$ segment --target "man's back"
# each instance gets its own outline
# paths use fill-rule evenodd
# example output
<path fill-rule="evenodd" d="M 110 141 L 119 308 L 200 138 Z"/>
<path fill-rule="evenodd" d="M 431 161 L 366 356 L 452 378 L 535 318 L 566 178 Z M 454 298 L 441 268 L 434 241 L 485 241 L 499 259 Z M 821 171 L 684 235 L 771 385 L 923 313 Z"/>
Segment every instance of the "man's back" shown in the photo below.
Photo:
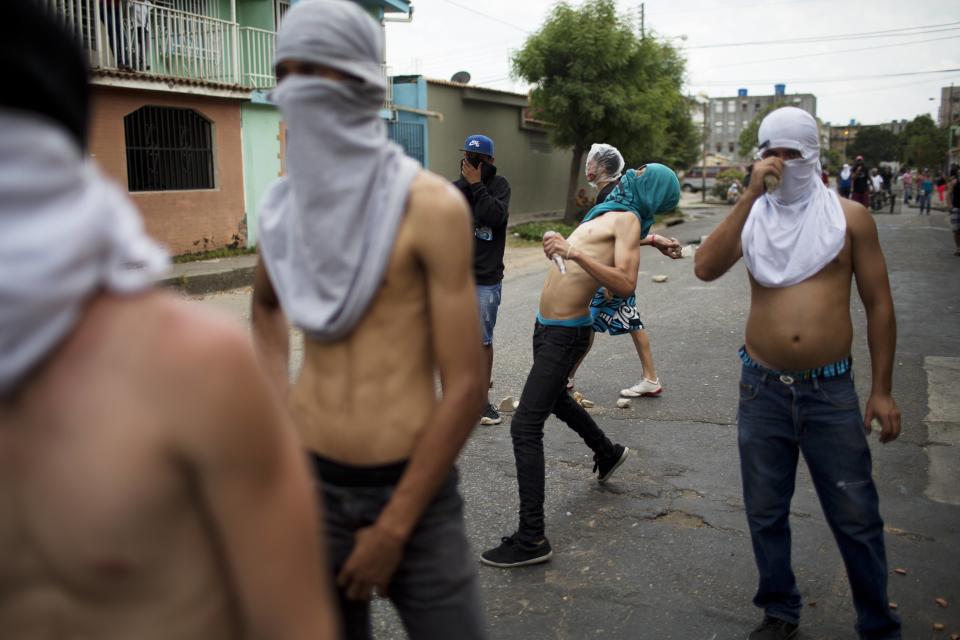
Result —
<path fill-rule="evenodd" d="M 455 209 L 462 208 L 455 190 L 439 177 L 423 171 L 412 184 L 410 197 L 381 286 L 357 327 L 343 340 L 323 343 L 306 338 L 303 368 L 291 391 L 291 409 L 307 448 L 338 462 L 360 466 L 385 464 L 408 458 L 417 438 L 434 411 L 437 402 L 434 381 L 435 363 L 433 337 L 443 319 L 430 314 L 430 278 L 420 252 L 424 243 L 435 243 L 441 247 L 465 222 Z"/>
<path fill-rule="evenodd" d="M 221 490 L 230 493 L 236 507 L 255 495 L 239 495 L 254 481 L 273 488 L 274 468 L 277 440 L 288 443 L 279 452 L 296 452 L 283 434 L 267 435 L 228 412 L 217 415 L 233 392 L 238 411 L 245 411 L 268 428 L 279 423 L 259 408 L 265 393 L 243 331 L 202 316 L 162 294 L 150 293 L 126 298 L 101 295 L 90 304 L 72 334 L 11 400 L 0 405 L 0 598 L 0 626 L 4 636 L 26 640 L 70 637 L 204 640 L 241 637 L 265 621 L 245 598 L 258 589 L 276 589 L 272 580 L 250 585 L 253 559 L 239 560 L 236 554 L 247 535 L 228 526 L 246 527 L 223 505 Z M 235 453 L 243 458 L 249 478 L 232 477 Z M 311 517 L 298 515 L 299 524 L 309 531 Z M 235 429 L 233 442 L 226 440 L 228 426 Z M 232 487 L 221 486 L 220 479 L 229 476 Z M 269 613 L 281 615 L 288 607 L 279 607 Z M 247 457 L 250 446 L 261 455 Z M 278 627 L 275 638 L 289 633 Z"/>

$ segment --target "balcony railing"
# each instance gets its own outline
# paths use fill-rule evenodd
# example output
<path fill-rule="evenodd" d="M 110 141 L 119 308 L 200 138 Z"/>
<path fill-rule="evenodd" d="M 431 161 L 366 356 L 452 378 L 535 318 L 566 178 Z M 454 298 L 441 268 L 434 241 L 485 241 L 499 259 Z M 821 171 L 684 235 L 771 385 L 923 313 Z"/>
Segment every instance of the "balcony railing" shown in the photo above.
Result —
<path fill-rule="evenodd" d="M 88 52 L 91 67 L 95 69 L 112 69 L 231 85 L 241 84 L 240 53 L 238 46 L 238 24 L 226 20 L 156 5 L 137 0 L 44 0 L 47 6 L 62 18 Z M 270 49 L 262 52 L 265 64 L 270 64 L 274 52 Z"/>
<path fill-rule="evenodd" d="M 274 66 L 275 32 L 251 27 L 242 27 L 236 23 L 207 15 L 174 9 L 144 0 L 41 0 L 48 8 L 63 20 L 88 52 L 90 66 L 95 69 L 124 71 L 153 76 L 169 77 L 257 89 L 269 89 L 275 85 Z M 392 106 L 392 85 L 386 65 L 382 68 L 387 87 L 386 108 Z M 287 6 L 280 2 L 280 11 Z"/>
<path fill-rule="evenodd" d="M 274 65 L 273 65 L 275 46 L 275 32 L 248 27 L 240 27 L 241 68 L 243 76 L 240 82 L 246 86 L 259 89 L 265 89 L 273 87 L 275 83 Z"/>

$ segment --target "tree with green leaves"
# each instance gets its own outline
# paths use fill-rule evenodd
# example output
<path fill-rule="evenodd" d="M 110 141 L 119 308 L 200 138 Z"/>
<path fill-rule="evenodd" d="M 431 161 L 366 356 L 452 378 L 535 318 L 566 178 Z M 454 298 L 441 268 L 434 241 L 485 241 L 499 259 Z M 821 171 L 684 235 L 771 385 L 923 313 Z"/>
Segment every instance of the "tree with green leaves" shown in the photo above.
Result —
<path fill-rule="evenodd" d="M 928 168 L 932 171 L 942 170 L 946 162 L 946 156 L 949 136 L 947 128 L 938 127 L 930 115 L 925 114 L 917 117 L 906 125 L 901 134 L 902 144 L 902 158 L 904 165 L 909 167 Z"/>
<path fill-rule="evenodd" d="M 651 161 L 659 161 L 672 166 L 683 166 L 697 156 L 698 137 L 690 120 L 682 90 L 684 61 L 675 49 L 651 36 L 641 39 L 634 34 L 629 20 L 619 14 L 613 0 L 587 0 L 577 8 L 564 1 L 555 6 L 544 24 L 512 58 L 513 74 L 532 84 L 531 105 L 551 125 L 551 141 L 555 146 L 573 149 L 564 219 L 570 223 L 576 218 L 575 197 L 578 180 L 583 171 L 584 154 L 593 142 L 606 142 L 617 147 L 630 165 Z"/>
<path fill-rule="evenodd" d="M 890 162 L 897 161 L 901 154 L 901 138 L 891 131 L 876 126 L 860 127 L 854 140 L 847 147 L 846 152 L 847 158 L 854 158 L 861 154 L 870 166 L 874 166 L 882 162 Z"/>

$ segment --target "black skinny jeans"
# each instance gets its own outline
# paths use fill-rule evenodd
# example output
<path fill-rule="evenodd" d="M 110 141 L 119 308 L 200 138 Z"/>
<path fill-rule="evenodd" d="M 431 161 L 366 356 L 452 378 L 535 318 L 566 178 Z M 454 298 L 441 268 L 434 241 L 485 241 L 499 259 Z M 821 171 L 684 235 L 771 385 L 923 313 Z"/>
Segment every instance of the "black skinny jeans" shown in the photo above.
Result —
<path fill-rule="evenodd" d="M 518 407 L 512 420 L 511 433 L 516 463 L 520 505 L 519 542 L 530 544 L 544 536 L 544 499 L 545 467 L 543 443 L 544 425 L 547 418 L 552 413 L 577 433 L 592 450 L 602 458 L 613 456 L 614 445 L 593 420 L 584 408 L 575 402 L 566 388 L 568 374 L 589 347 L 591 327 L 566 327 L 546 326 L 536 322 L 533 338 L 534 362 L 525 384 Z"/>

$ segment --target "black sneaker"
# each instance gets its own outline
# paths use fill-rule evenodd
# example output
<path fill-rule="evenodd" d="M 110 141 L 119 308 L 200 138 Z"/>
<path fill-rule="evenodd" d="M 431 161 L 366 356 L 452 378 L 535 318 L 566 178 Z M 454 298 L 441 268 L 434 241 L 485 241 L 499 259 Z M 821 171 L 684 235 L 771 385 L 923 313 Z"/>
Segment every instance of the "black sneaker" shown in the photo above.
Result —
<path fill-rule="evenodd" d="M 486 565 L 502 568 L 508 568 L 524 566 L 547 562 L 552 555 L 552 549 L 547 539 L 543 538 L 538 544 L 530 545 L 520 542 L 517 538 L 517 533 L 509 537 L 502 537 L 500 545 L 481 554 L 480 561 Z"/>
<path fill-rule="evenodd" d="M 480 421 L 480 425 L 497 425 L 501 423 L 502 419 L 499 413 L 489 402 L 488 405 L 483 414 Z"/>
<path fill-rule="evenodd" d="M 795 637 L 798 632 L 798 625 L 790 623 L 780 619 L 769 616 L 765 616 L 760 625 L 750 633 L 747 640 L 788 640 Z"/>
<path fill-rule="evenodd" d="M 614 453 L 608 458 L 601 458 L 595 453 L 594 460 L 595 464 L 593 470 L 594 474 L 599 470 L 598 482 L 602 484 L 608 480 L 616 469 L 620 467 L 629 455 L 629 449 L 617 443 L 614 447 Z"/>

